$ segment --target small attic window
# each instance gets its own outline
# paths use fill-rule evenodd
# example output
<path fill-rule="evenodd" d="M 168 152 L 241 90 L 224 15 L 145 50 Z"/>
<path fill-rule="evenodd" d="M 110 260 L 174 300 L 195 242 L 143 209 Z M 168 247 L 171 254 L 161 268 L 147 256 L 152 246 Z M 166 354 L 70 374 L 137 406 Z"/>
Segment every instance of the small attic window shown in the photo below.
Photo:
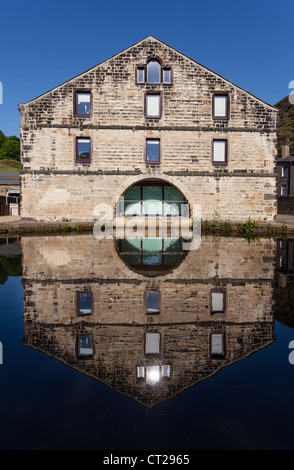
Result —
<path fill-rule="evenodd" d="M 75 114 L 79 116 L 90 116 L 91 110 L 91 93 L 89 92 L 76 92 L 76 93 Z"/>
<path fill-rule="evenodd" d="M 143 64 L 136 66 L 136 83 L 139 84 L 172 84 L 172 68 L 168 65 L 162 65 L 161 60 L 156 58 L 150 58 L 145 65 Z"/>
<path fill-rule="evenodd" d="M 168 84 L 171 83 L 171 68 L 163 68 L 162 73 L 162 80 L 164 84 Z"/>
<path fill-rule="evenodd" d="M 160 83 L 161 81 L 161 66 L 158 60 L 150 60 L 147 65 L 147 83 Z"/>

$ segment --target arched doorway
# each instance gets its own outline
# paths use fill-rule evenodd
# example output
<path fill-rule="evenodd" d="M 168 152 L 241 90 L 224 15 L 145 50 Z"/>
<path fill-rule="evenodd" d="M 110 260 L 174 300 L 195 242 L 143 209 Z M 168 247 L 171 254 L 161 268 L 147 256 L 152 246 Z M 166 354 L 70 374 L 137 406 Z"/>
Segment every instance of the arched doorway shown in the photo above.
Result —
<path fill-rule="evenodd" d="M 133 234 L 128 237 L 124 232 L 124 236 L 118 239 L 116 245 L 118 254 L 128 267 L 136 272 L 148 277 L 159 276 L 165 275 L 171 272 L 182 263 L 187 254 L 187 249 L 184 249 L 184 239 L 181 234 L 180 225 L 174 232 L 169 226 L 163 237 L 160 233 L 150 235 L 149 226 L 144 226 L 147 230 L 145 236 Z M 119 201 L 119 209 L 118 211 L 121 216 L 139 219 L 151 217 L 161 218 L 166 221 L 166 218 L 174 218 L 184 216 L 189 218 L 190 214 L 188 202 L 183 194 L 177 187 L 166 181 L 154 178 L 139 181 L 128 187 L 123 193 Z M 176 227 L 177 228 L 177 220 L 173 219 Z"/>

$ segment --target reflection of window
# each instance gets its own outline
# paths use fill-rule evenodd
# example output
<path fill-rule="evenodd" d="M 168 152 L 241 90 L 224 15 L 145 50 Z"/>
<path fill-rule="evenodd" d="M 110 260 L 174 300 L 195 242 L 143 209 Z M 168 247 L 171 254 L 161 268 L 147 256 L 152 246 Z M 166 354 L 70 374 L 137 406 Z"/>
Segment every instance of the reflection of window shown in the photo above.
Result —
<path fill-rule="evenodd" d="M 93 351 L 92 336 L 90 335 L 80 335 L 78 338 L 78 356 L 81 357 L 93 356 Z"/>
<path fill-rule="evenodd" d="M 145 293 L 145 313 L 148 314 L 159 314 L 160 312 L 160 291 L 152 290 L 147 290 Z"/>
<path fill-rule="evenodd" d="M 227 162 L 227 140 L 221 140 L 215 139 L 217 140 L 213 140 L 213 149 L 212 162 L 215 164 L 226 164 Z"/>
<path fill-rule="evenodd" d="M 286 166 L 282 166 L 281 169 L 281 175 L 282 177 L 286 177 L 287 175 L 287 168 Z"/>
<path fill-rule="evenodd" d="M 87 315 L 92 313 L 92 292 L 87 291 L 89 292 L 78 292 L 77 295 L 77 303 L 78 315 Z"/>
<path fill-rule="evenodd" d="M 158 365 L 154 365 L 156 366 L 147 366 L 146 369 L 146 383 L 150 385 L 154 385 L 159 382 L 160 378 L 160 366 Z"/>
<path fill-rule="evenodd" d="M 216 357 L 223 357 L 225 354 L 225 334 L 223 333 L 212 333 L 211 336 L 211 356 Z"/>
<path fill-rule="evenodd" d="M 137 378 L 140 379 L 146 379 L 146 383 L 149 385 L 154 385 L 159 382 L 161 378 L 169 378 L 171 373 L 170 370 L 170 365 L 152 365 L 148 366 L 137 366 Z"/>
<path fill-rule="evenodd" d="M 226 95 L 214 95 L 213 100 L 213 117 L 217 119 L 224 119 L 228 117 L 228 96 Z"/>
<path fill-rule="evenodd" d="M 146 333 L 145 336 L 145 353 L 148 354 L 159 354 L 160 348 L 160 333 Z"/>
<path fill-rule="evenodd" d="M 161 116 L 161 105 L 160 94 L 153 94 L 149 93 L 151 94 L 146 94 L 146 117 L 160 118 Z"/>
<path fill-rule="evenodd" d="M 90 162 L 91 160 L 91 145 L 90 138 L 88 138 L 80 137 L 76 139 L 76 161 L 79 162 Z"/>
<path fill-rule="evenodd" d="M 287 195 L 287 186 L 286 184 L 282 184 L 281 187 L 281 195 Z"/>
<path fill-rule="evenodd" d="M 89 116 L 91 112 L 91 94 L 88 92 L 77 92 L 76 95 L 76 115 L 85 116 Z"/>
<path fill-rule="evenodd" d="M 148 138 L 147 140 L 146 138 L 146 163 L 159 163 L 160 161 L 160 139 L 152 139 Z"/>
<path fill-rule="evenodd" d="M 285 266 L 285 258 L 282 256 L 280 256 L 280 262 L 279 263 L 280 267 L 284 268 Z"/>
<path fill-rule="evenodd" d="M 156 60 L 150 60 L 147 65 L 147 83 L 160 83 L 161 67 L 160 63 Z"/>
<path fill-rule="evenodd" d="M 225 290 L 223 289 L 213 289 L 211 292 L 211 314 L 218 313 L 224 313 L 225 311 Z"/>

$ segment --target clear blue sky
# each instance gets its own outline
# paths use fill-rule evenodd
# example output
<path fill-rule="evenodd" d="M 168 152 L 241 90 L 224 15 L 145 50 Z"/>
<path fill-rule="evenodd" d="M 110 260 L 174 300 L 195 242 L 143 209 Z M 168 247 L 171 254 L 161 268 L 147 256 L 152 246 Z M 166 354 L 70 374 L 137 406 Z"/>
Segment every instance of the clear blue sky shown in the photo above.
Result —
<path fill-rule="evenodd" d="M 181 0 L 161 0 L 145 2 L 130 0 L 82 0 L 52 0 L 48 2 L 41 0 L 1 0 L 0 8 L 1 22 L 0 26 L 1 50 L 0 80 L 3 86 L 3 102 L 0 106 L 0 129 L 7 135 L 19 135 L 20 116 L 17 105 L 33 98 L 73 77 L 148 36 L 152 35 L 237 84 L 270 104 L 274 104 L 290 93 L 289 82 L 294 79 L 293 38 L 294 0 Z"/>

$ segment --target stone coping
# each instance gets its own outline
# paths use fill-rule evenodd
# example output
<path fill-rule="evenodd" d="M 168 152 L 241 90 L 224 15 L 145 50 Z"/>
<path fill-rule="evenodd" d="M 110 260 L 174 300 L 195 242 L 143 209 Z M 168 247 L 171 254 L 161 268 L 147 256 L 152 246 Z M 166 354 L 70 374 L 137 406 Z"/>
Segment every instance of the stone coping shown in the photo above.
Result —
<path fill-rule="evenodd" d="M 0 234 L 16 235 L 31 234 L 41 235 L 44 234 L 57 234 L 67 232 L 80 234 L 79 233 L 93 232 L 95 221 L 40 221 L 21 219 L 21 216 L 2 216 L 0 219 Z M 269 222 L 260 222 L 255 230 L 255 235 L 266 236 L 282 236 L 294 235 L 294 216 L 288 216 L 278 215 L 275 221 Z M 234 222 L 218 220 L 217 222 L 213 221 L 202 221 L 202 234 L 216 233 L 220 235 L 233 235 L 240 234 L 240 225 L 244 224 L 247 220 L 233 221 Z M 123 227 L 121 222 L 114 223 L 115 228 L 120 234 Z M 183 233 L 191 228 L 191 224 L 184 224 L 182 227 Z M 142 218 L 139 227 L 145 224 Z M 155 227 L 159 228 L 158 221 Z"/>

